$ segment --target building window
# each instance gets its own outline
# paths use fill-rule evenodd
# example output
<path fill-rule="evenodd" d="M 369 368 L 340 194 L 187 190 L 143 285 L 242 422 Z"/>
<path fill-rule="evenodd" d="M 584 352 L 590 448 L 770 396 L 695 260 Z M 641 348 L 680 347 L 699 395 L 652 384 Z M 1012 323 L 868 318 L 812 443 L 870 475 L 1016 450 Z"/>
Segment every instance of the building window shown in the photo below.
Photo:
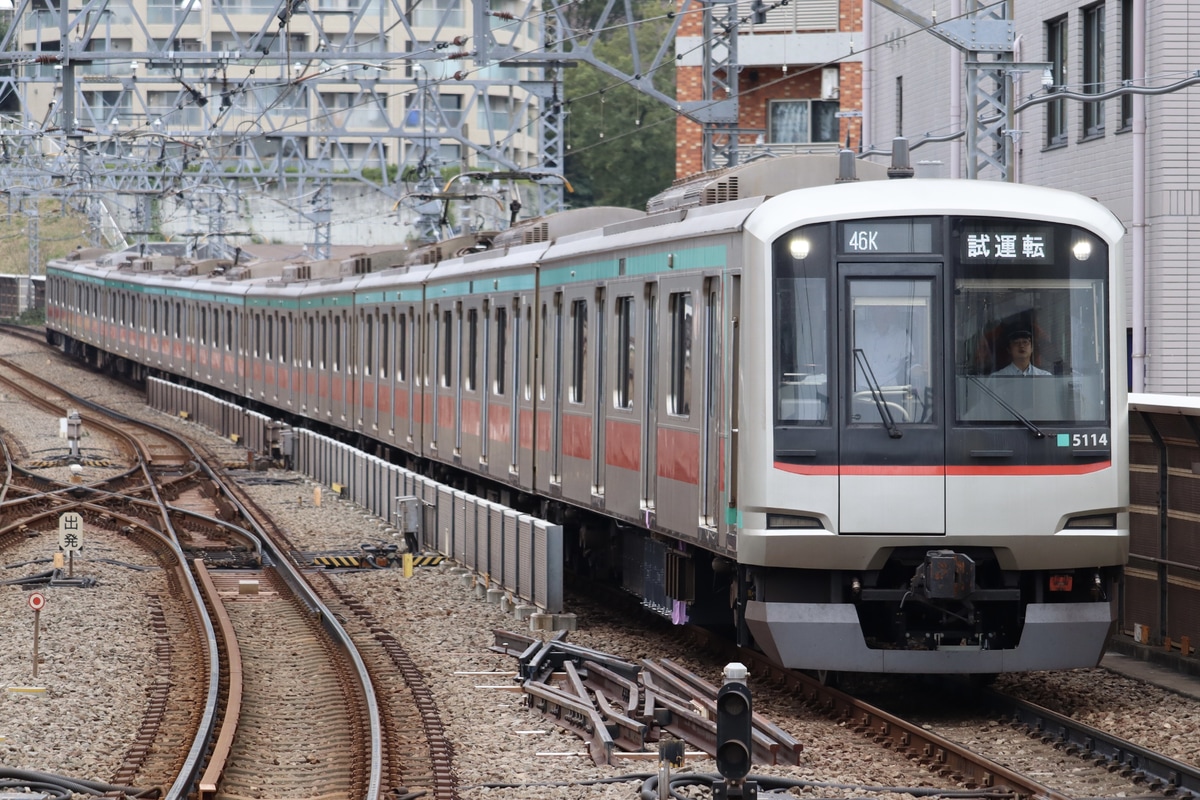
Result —
<path fill-rule="evenodd" d="M 420 2 L 413 2 L 409 4 L 409 9 L 413 27 L 431 28 L 450 27 L 461 27 L 466 23 L 463 0 L 424 0 Z"/>
<path fill-rule="evenodd" d="M 1088 94 L 1098 94 L 1104 91 L 1105 74 L 1104 70 L 1105 6 L 1102 3 L 1083 9 L 1084 36 L 1083 91 Z M 1083 136 L 1095 136 L 1104 134 L 1104 104 L 1102 100 L 1083 103 Z"/>
<path fill-rule="evenodd" d="M 1062 91 L 1066 84 L 1067 64 L 1067 18 L 1064 16 L 1046 23 L 1046 59 L 1050 64 L 1052 83 L 1049 91 Z M 1047 127 L 1046 146 L 1053 146 L 1066 143 L 1065 113 L 1066 109 L 1065 100 L 1059 99 L 1047 103 Z"/>
<path fill-rule="evenodd" d="M 1122 0 L 1121 13 L 1121 79 L 1123 84 L 1129 86 L 1133 80 L 1133 0 Z M 1133 94 L 1121 95 L 1121 114 L 1120 129 L 1131 129 L 1133 122 Z"/>
<path fill-rule="evenodd" d="M 840 104 L 836 101 L 802 100 L 787 100 L 785 101 L 770 101 L 768 109 L 768 122 L 771 143 L 803 143 L 838 142 L 839 121 L 836 116 Z"/>
<path fill-rule="evenodd" d="M 497 96 L 488 96 L 485 101 L 481 100 L 477 106 L 477 124 L 484 130 L 504 131 L 509 130 L 512 124 L 513 107 L 510 98 Z"/>

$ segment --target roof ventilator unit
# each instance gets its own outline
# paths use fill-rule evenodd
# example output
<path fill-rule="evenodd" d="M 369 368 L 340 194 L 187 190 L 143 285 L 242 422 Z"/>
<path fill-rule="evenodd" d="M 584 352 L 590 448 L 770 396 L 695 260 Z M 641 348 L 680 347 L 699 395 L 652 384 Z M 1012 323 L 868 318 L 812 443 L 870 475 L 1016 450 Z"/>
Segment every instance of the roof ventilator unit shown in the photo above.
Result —
<path fill-rule="evenodd" d="M 306 281 L 311 279 L 311 264 L 290 264 L 283 267 L 282 278 L 285 282 L 298 281 Z"/>
<path fill-rule="evenodd" d="M 525 230 L 523 237 L 523 244 L 543 243 L 549 241 L 549 226 L 546 221 L 532 226 Z"/>
<path fill-rule="evenodd" d="M 725 180 L 719 180 L 708 186 L 704 192 L 702 205 L 710 205 L 728 202 L 740 199 L 738 175 L 731 175 Z"/>

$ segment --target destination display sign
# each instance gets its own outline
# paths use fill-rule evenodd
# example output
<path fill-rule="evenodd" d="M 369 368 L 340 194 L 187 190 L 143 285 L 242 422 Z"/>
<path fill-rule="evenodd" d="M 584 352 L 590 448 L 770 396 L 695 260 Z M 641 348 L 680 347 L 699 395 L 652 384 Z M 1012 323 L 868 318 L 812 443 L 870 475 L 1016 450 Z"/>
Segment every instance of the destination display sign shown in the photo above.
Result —
<path fill-rule="evenodd" d="M 884 220 L 858 220 L 841 224 L 841 252 L 848 254 L 865 255 L 877 253 L 906 254 L 925 254 L 934 252 L 934 226 L 932 221 L 912 219 L 888 219 Z"/>
<path fill-rule="evenodd" d="M 1052 226 L 1032 224 L 1014 220 L 995 220 L 969 221 L 963 223 L 959 259 L 963 264 L 1052 264 L 1054 259 L 1054 230 Z"/>

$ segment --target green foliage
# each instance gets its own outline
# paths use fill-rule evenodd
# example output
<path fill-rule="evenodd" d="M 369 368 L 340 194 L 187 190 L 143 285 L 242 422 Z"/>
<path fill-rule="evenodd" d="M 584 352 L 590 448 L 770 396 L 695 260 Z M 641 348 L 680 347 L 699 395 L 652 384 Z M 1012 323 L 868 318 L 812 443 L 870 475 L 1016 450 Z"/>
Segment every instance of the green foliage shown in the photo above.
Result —
<path fill-rule="evenodd" d="M 675 176 L 675 113 L 665 105 L 591 66 L 583 65 L 565 71 L 566 149 L 564 172 L 576 191 L 567 197 L 572 206 L 609 205 L 643 208 L 648 198 L 668 187 Z M 649 64 L 671 21 L 657 19 L 627 27 L 618 25 L 613 34 L 598 43 L 594 50 L 601 60 L 631 75 L 634 61 L 630 52 L 629 29 L 636 32 L 642 64 Z M 651 78 L 656 88 L 669 96 L 674 96 L 674 63 L 669 61 Z M 648 14 L 659 15 L 657 4 L 646 3 Z"/>
<path fill-rule="evenodd" d="M 366 167 L 362 169 L 362 175 L 363 179 L 377 183 L 383 183 L 383 169 L 376 167 Z M 387 177 L 389 183 L 394 183 L 399 173 L 399 166 L 392 164 L 387 166 Z"/>
<path fill-rule="evenodd" d="M 22 312 L 16 319 L 16 324 L 37 327 L 45 325 L 45 312 L 44 308 L 29 308 Z"/>
<path fill-rule="evenodd" d="M 64 206 L 59 201 L 43 200 L 38 203 L 39 215 L 38 231 L 39 235 L 38 252 L 39 271 L 43 269 L 48 261 L 63 257 L 76 248 L 90 246 L 87 236 L 88 221 L 86 216 Z M 11 214 L 0 214 L 0 274 L 28 274 L 30 253 L 29 228 L 29 218 L 19 210 Z"/>

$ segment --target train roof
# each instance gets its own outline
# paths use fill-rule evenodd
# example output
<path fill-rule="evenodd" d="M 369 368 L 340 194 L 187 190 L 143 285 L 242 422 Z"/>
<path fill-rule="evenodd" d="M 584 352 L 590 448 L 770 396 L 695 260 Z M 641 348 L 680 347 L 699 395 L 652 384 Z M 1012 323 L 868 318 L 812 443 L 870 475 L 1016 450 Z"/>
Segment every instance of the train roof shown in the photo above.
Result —
<path fill-rule="evenodd" d="M 889 167 L 857 160 L 847 151 L 839 155 L 801 155 L 761 160 L 681 180 L 648 202 L 646 211 L 614 207 L 589 207 L 522 221 L 505 230 L 472 232 L 425 246 L 331 247 L 332 258 L 315 259 L 297 245 L 249 245 L 236 251 L 236 258 L 195 258 L 196 249 L 187 242 L 143 243 L 115 253 L 88 247 L 48 263 L 48 267 L 88 272 L 98 277 L 244 295 L 247 285 L 269 285 L 285 296 L 336 294 L 391 283 L 449 280 L 485 269 L 494 274 L 615 247 L 640 247 L 684 237 L 717 234 L 746 227 L 768 239 L 795 225 L 848 216 L 980 213 L 1087 223 L 1115 240 L 1124 233 L 1120 222 L 1099 203 L 1070 192 L 996 182 L 937 179 L 888 180 Z"/>
<path fill-rule="evenodd" d="M 1002 216 L 1083 225 L 1115 242 L 1125 234 L 1124 226 L 1112 212 L 1096 200 L 1073 192 L 1038 186 L 983 180 L 922 178 L 858 184 L 823 186 L 787 193 L 768 200 L 746 223 L 747 229 L 764 239 L 770 239 L 797 225 L 850 217 L 860 218 L 931 215 Z"/>
<path fill-rule="evenodd" d="M 679 179 L 671 187 L 647 201 L 647 209 L 651 214 L 725 203 L 751 197 L 770 197 L 797 189 L 831 185 L 841 182 L 875 181 L 888 179 L 888 168 L 877 163 L 856 160 L 850 152 L 843 155 L 823 154 L 803 154 L 774 158 L 765 158 L 752 162 Z"/>

